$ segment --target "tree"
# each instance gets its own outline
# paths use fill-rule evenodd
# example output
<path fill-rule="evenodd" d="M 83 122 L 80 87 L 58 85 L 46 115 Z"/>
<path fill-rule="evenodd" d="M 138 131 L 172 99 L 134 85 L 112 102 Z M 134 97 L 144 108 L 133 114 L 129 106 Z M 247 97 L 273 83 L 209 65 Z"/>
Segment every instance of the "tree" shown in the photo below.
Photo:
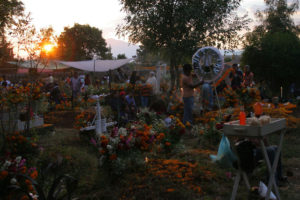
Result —
<path fill-rule="evenodd" d="M 267 5 L 267 9 L 263 12 L 259 12 L 258 15 L 262 21 L 261 25 L 257 26 L 252 32 L 246 34 L 246 39 L 244 43 L 244 51 L 242 55 L 242 64 L 249 64 L 257 79 L 262 80 L 266 80 L 274 90 L 278 93 L 280 86 L 287 87 L 293 82 L 299 82 L 300 68 L 299 70 L 300 60 L 298 59 L 300 56 L 300 41 L 298 35 L 298 29 L 294 24 L 290 16 L 295 12 L 298 7 L 298 1 L 295 3 L 288 6 L 285 0 L 274 0 L 272 1 L 265 1 Z"/>
<path fill-rule="evenodd" d="M 13 58 L 13 50 L 10 43 L 7 41 L 5 36 L 1 36 L 3 37 L 0 37 L 0 65 L 4 63 L 8 60 L 12 60 Z"/>
<path fill-rule="evenodd" d="M 97 28 L 86 25 L 81 25 L 76 23 L 73 27 L 69 28 L 70 27 L 65 27 L 63 32 L 61 34 L 58 39 L 58 44 L 57 51 L 59 60 L 60 59 L 71 61 L 85 60 L 89 59 L 93 59 L 94 56 L 100 57 L 101 59 L 105 59 L 110 58 L 111 55 L 108 48 L 106 47 L 107 45 L 102 35 L 102 31 Z"/>
<path fill-rule="evenodd" d="M 14 17 L 17 16 L 23 15 L 24 7 L 22 2 L 18 0 L 1 0 L 0 3 L 0 34 L 1 36 L 4 34 L 5 28 L 10 27 L 10 26 L 14 21 Z"/>
<path fill-rule="evenodd" d="M 23 3 L 18 0 L 1 0 L 0 3 L 0 63 L 2 63 L 13 58 L 12 50 L 11 45 L 7 40 L 7 38 L 5 35 L 6 30 L 11 27 L 11 25 L 15 22 L 15 18 L 23 15 L 24 8 Z"/>
<path fill-rule="evenodd" d="M 44 50 L 45 45 L 55 44 L 56 38 L 54 35 L 54 31 L 52 27 L 44 28 L 40 30 L 37 30 L 34 25 L 31 24 L 32 19 L 30 18 L 30 14 L 21 17 L 16 20 L 14 24 L 11 28 L 10 37 L 11 35 L 11 43 L 15 43 L 16 53 L 15 51 L 16 56 L 16 60 L 20 63 L 24 59 L 28 59 L 30 66 L 33 70 L 33 71 L 37 71 L 38 66 L 41 64 L 46 68 L 49 64 L 49 60 L 54 58 L 53 52 Z"/>
<path fill-rule="evenodd" d="M 118 54 L 117 57 L 117 59 L 127 59 L 126 55 L 124 54 Z"/>
<path fill-rule="evenodd" d="M 140 44 L 139 49 L 136 50 L 137 58 L 137 60 L 136 61 L 145 66 L 155 66 L 157 63 L 162 61 L 166 62 L 169 60 L 164 58 L 159 50 L 157 51 L 152 51 L 146 48 L 145 46 L 141 45 Z"/>
<path fill-rule="evenodd" d="M 152 0 L 142 1 L 120 0 L 123 6 L 123 10 L 128 14 L 125 18 L 125 24 L 118 26 L 117 33 L 124 36 L 128 34 L 130 42 L 135 43 L 140 43 L 151 51 L 157 51 L 169 60 L 171 68 L 171 87 L 174 87 L 175 79 L 179 75 L 177 67 L 183 57 L 187 56 L 191 57 L 197 48 L 206 45 L 211 45 L 220 47 L 226 43 L 234 45 L 234 37 L 237 36 L 236 31 L 241 30 L 247 22 L 245 16 L 241 18 L 233 15 L 232 11 L 238 7 L 241 0 L 214 1 L 208 0 L 199 1 L 197 0 L 170 0 L 166 1 Z"/>

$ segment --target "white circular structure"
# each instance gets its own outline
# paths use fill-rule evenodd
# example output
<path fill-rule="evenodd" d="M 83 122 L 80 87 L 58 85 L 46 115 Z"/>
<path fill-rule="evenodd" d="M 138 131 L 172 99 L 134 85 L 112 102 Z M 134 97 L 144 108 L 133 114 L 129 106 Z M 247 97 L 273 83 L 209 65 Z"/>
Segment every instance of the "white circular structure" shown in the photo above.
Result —
<path fill-rule="evenodd" d="M 215 82 L 222 74 L 223 68 L 224 70 L 224 61 L 223 57 L 218 49 L 214 47 L 204 47 L 200 49 L 193 55 L 192 59 L 192 63 L 195 73 L 199 76 L 203 77 L 204 81 L 211 81 Z"/>

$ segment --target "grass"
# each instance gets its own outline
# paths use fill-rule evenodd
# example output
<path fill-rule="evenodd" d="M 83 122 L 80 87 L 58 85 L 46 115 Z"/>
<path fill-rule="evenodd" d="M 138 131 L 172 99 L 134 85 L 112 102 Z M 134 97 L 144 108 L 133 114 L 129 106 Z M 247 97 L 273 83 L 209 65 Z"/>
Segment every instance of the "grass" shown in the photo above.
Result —
<path fill-rule="evenodd" d="M 235 170 L 233 169 L 225 169 L 210 161 L 209 154 L 215 154 L 219 146 L 206 146 L 195 137 L 187 137 L 182 140 L 182 147 L 170 154 L 165 154 L 157 155 L 156 158 L 182 161 L 193 164 L 197 162 L 198 166 L 192 172 L 192 180 L 183 184 L 175 178 L 172 173 L 165 173 L 167 176 L 159 176 L 149 172 L 150 167 L 147 163 L 145 167 L 136 169 L 129 166 L 127 172 L 121 176 L 117 177 L 113 177 L 104 170 L 98 167 L 98 159 L 97 154 L 90 144 L 84 143 L 79 139 L 78 130 L 60 128 L 55 130 L 55 134 L 40 136 L 40 143 L 45 149 L 38 159 L 46 161 L 56 161 L 61 157 L 67 162 L 64 166 L 63 172 L 71 174 L 79 179 L 79 187 L 76 191 L 76 196 L 80 199 L 176 199 L 201 199 L 205 200 L 216 199 L 229 199 L 231 195 Z M 300 188 L 300 150 L 299 146 L 300 140 L 299 136 L 300 129 L 294 129 L 287 132 L 284 139 L 282 155 L 284 168 L 284 173 L 289 172 L 289 184 L 280 188 L 281 199 L 290 200 L 300 199 L 300 195 L 298 192 Z M 252 186 L 257 185 L 264 175 L 264 167 L 255 170 L 250 180 Z M 243 183 L 239 187 L 237 199 L 248 199 L 249 193 Z M 202 167 L 206 167 L 214 174 L 213 178 L 208 179 L 204 178 Z M 202 192 L 198 193 L 193 189 L 197 186 L 201 187 Z M 278 136 L 273 136 L 270 141 L 278 142 Z M 225 176 L 228 172 L 232 172 L 232 177 Z M 165 166 L 161 166 L 162 168 L 157 170 L 163 170 Z"/>

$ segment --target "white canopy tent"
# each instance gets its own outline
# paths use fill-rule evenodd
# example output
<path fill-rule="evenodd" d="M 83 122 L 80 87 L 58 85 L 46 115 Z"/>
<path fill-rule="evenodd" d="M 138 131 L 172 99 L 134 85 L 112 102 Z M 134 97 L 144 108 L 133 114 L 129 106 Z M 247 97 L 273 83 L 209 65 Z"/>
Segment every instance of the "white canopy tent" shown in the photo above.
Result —
<path fill-rule="evenodd" d="M 69 62 L 65 61 L 56 61 L 56 62 L 64 65 L 70 67 L 85 71 L 94 72 L 107 72 L 107 71 L 116 69 L 124 65 L 133 61 L 132 57 L 131 59 L 127 59 L 111 60 L 93 60 Z"/>
<path fill-rule="evenodd" d="M 58 69 L 65 69 L 69 68 L 69 67 L 59 63 L 55 61 L 50 61 L 46 64 L 39 62 L 37 62 L 33 60 L 27 60 L 29 61 L 13 62 L 15 61 L 9 62 L 8 62 L 9 64 L 18 65 L 19 67 L 30 68 L 47 69 L 53 70 Z"/>
<path fill-rule="evenodd" d="M 35 61 L 12 62 L 8 62 L 8 63 L 18 65 L 25 68 L 29 68 L 36 67 L 42 69 L 61 69 L 74 68 L 85 71 L 94 72 L 107 72 L 107 71 L 116 69 L 124 65 L 133 61 L 135 59 L 130 58 L 130 59 L 109 60 L 97 60 L 77 61 L 65 61 L 53 60 L 49 62 L 46 66 L 42 63 L 38 63 Z"/>

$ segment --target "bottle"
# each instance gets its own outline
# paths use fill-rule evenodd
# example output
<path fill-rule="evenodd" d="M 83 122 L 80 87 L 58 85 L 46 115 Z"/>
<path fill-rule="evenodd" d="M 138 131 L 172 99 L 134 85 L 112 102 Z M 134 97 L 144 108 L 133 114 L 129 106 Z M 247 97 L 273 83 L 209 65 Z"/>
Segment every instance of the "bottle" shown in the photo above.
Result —
<path fill-rule="evenodd" d="M 240 112 L 239 117 L 240 125 L 246 125 L 246 115 L 244 111 L 244 109 L 242 106 Z"/>
<path fill-rule="evenodd" d="M 262 104 L 260 102 L 256 102 L 253 107 L 254 107 L 254 112 L 256 117 L 258 118 L 262 115 L 263 109 L 262 108 Z"/>

